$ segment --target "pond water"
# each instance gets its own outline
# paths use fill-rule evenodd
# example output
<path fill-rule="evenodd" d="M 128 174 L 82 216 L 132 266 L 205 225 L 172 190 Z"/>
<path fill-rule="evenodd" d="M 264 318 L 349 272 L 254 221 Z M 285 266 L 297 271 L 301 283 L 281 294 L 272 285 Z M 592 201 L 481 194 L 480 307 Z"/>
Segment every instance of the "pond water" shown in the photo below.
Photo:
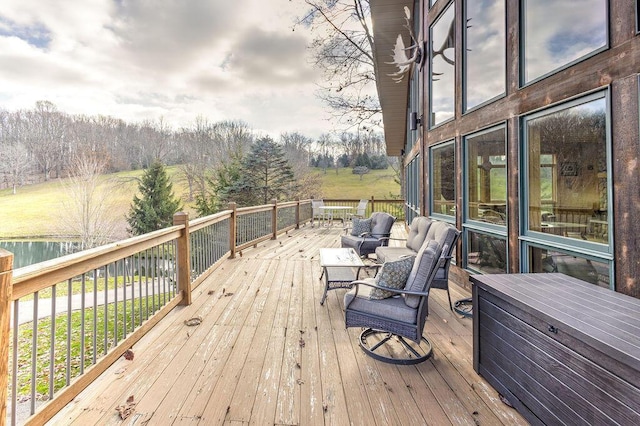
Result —
<path fill-rule="evenodd" d="M 57 241 L 0 241 L 0 247 L 13 253 L 14 255 L 14 269 L 15 269 L 52 259 L 68 254 L 73 252 L 75 244 L 71 242 Z"/>

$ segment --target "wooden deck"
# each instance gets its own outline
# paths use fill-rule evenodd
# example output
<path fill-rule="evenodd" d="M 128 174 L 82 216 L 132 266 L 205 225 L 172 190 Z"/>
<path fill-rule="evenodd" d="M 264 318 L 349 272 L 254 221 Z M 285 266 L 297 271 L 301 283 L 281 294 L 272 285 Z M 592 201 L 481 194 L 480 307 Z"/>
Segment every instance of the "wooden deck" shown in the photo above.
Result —
<path fill-rule="evenodd" d="M 100 424 L 178 424 L 371 425 L 500 425 L 528 424 L 518 413 L 501 402 L 495 390 L 472 370 L 472 321 L 449 311 L 445 291 L 434 290 L 430 298 L 430 313 L 424 333 L 434 343 L 434 357 L 418 366 L 393 366 L 368 358 L 357 345 L 359 330 L 345 329 L 341 298 L 346 290 L 330 291 L 324 307 L 319 304 L 323 289 L 320 280 L 319 247 L 339 247 L 340 228 L 312 228 L 307 226 L 245 251 L 235 259 L 226 261 L 194 292 L 192 305 L 175 309 L 133 347 L 134 361 L 120 359 L 95 382 L 57 415 L 49 424 L 81 425 Z M 115 407 L 126 405 L 130 397 L 135 404 L 135 412 L 123 423 Z M 455 286 L 452 291 L 453 300 L 470 296 Z M 201 325 L 187 326 L 185 321 L 195 317 L 202 317 Z M 398 226 L 393 233 L 403 233 Z"/>

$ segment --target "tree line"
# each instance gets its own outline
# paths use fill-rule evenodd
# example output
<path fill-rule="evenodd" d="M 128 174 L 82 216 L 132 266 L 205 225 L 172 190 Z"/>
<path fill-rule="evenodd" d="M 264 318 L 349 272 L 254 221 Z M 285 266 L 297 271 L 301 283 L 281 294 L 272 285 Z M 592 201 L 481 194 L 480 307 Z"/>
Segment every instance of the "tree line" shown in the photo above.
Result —
<path fill-rule="evenodd" d="M 163 119 L 133 123 L 107 116 L 72 115 L 62 112 L 51 101 L 38 101 L 33 109 L 13 111 L 0 109 L 0 188 L 12 188 L 15 192 L 21 185 L 45 181 L 54 178 L 68 177 L 73 171 L 80 156 L 90 153 L 104 159 L 103 173 L 149 168 L 155 159 L 166 165 L 179 165 L 188 184 L 191 198 L 204 189 L 208 172 L 232 159 L 236 159 L 248 152 L 248 148 L 259 136 L 248 124 L 240 120 L 211 122 L 199 115 L 191 125 L 176 130 L 169 127 Z M 358 156 L 385 157 L 384 140 L 378 133 L 343 133 L 337 136 L 327 133 L 314 140 L 300 132 L 282 133 L 278 141 L 296 172 L 311 165 L 326 168 L 355 166 Z"/>

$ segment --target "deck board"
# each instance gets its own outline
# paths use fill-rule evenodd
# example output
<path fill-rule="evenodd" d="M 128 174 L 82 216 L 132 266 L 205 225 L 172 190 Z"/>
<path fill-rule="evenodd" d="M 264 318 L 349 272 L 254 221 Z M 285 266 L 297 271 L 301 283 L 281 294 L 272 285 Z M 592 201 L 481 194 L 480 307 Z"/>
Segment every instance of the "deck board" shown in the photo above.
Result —
<path fill-rule="evenodd" d="M 434 357 L 418 366 L 399 366 L 384 364 L 366 356 L 358 346 L 359 329 L 344 329 L 343 289 L 329 291 L 324 307 L 319 304 L 323 289 L 319 264 L 319 247 L 339 247 L 341 227 L 306 227 L 244 250 L 235 258 L 223 262 L 194 292 L 192 305 L 175 309 L 134 346 L 134 361 L 118 360 L 95 382 L 51 420 L 50 424 L 162 424 L 239 425 L 262 424 L 282 425 L 401 424 L 453 425 L 498 424 L 512 425 L 527 424 L 515 411 L 500 402 L 496 391 L 474 372 L 472 366 L 472 321 L 450 311 L 445 291 L 433 290 L 429 302 L 430 314 L 424 331 L 434 344 Z M 135 414 L 124 422 L 120 421 L 115 408 L 124 404 L 130 395 L 137 403 Z M 455 287 L 452 291 L 452 299 L 469 296 L 465 290 Z M 189 327 L 183 321 L 198 316 L 202 317 L 201 325 Z M 404 230 L 396 225 L 393 236 L 403 236 Z"/>

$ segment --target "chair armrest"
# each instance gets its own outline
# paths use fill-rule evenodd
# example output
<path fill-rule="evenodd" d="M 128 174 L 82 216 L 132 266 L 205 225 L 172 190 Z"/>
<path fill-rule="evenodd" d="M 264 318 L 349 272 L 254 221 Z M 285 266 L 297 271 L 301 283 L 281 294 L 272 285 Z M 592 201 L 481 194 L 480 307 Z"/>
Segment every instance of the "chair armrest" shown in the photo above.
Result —
<path fill-rule="evenodd" d="M 399 295 L 403 294 L 408 295 L 422 296 L 426 296 L 430 293 L 426 292 L 413 291 L 402 289 L 396 289 L 384 286 L 380 286 L 374 283 L 369 282 L 367 281 L 357 280 L 352 282 L 352 284 L 356 285 L 356 295 L 357 293 L 357 286 L 361 284 L 371 287 L 391 292 Z"/>

